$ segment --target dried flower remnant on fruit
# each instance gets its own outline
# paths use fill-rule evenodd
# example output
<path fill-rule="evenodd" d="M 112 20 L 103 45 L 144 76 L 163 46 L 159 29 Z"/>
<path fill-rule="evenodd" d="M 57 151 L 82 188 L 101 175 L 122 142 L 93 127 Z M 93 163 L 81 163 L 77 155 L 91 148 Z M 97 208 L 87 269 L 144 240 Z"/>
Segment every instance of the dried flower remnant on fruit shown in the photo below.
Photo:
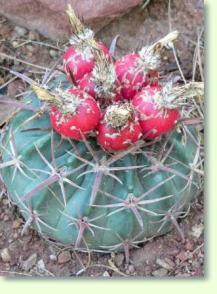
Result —
<path fill-rule="evenodd" d="M 73 34 L 70 39 L 69 41 L 71 45 L 79 45 L 86 42 L 88 40 L 90 40 L 94 38 L 94 32 L 90 29 L 85 27 L 78 17 L 76 15 L 70 4 L 69 4 L 67 9 L 66 12 L 69 18 L 69 20 L 73 30 Z"/>
<path fill-rule="evenodd" d="M 56 105 L 63 115 L 71 114 L 75 114 L 76 112 L 77 107 L 84 101 L 86 97 L 86 93 L 83 93 L 83 98 L 78 95 L 71 93 L 68 91 L 61 90 L 60 88 L 56 88 L 54 91 L 50 92 L 47 90 L 35 85 L 32 85 L 33 90 L 37 95 L 40 100 L 47 102 L 50 104 Z"/>
<path fill-rule="evenodd" d="M 161 51 L 163 48 L 167 48 L 167 49 L 171 48 L 171 43 L 178 37 L 178 33 L 177 31 L 173 31 L 152 45 L 143 47 L 139 52 L 139 55 L 141 59 L 139 61 L 139 67 L 145 71 L 146 73 L 150 70 L 155 70 L 160 67 Z"/>
<path fill-rule="evenodd" d="M 32 84 L 34 85 L 31 85 L 31 87 L 33 91 L 37 96 L 39 100 L 44 101 L 49 103 L 52 102 L 57 99 L 58 99 L 60 103 L 61 101 L 61 100 L 57 98 L 55 100 L 55 95 L 54 95 L 44 88 L 43 88 L 36 84 Z"/>
<path fill-rule="evenodd" d="M 133 119 L 134 117 L 134 111 L 130 103 L 125 103 L 121 104 L 115 104 L 108 107 L 106 112 L 105 119 L 105 120 L 108 124 L 109 125 L 114 128 L 120 128 L 126 125 L 128 121 Z"/>
<path fill-rule="evenodd" d="M 55 96 L 56 97 L 61 97 L 62 104 L 60 107 L 61 112 L 63 115 L 72 114 L 76 114 L 76 111 L 79 105 L 84 102 L 87 96 L 84 92 L 82 97 L 78 95 L 71 93 L 68 91 L 62 91 L 62 90 L 58 88 L 54 90 Z"/>
<path fill-rule="evenodd" d="M 140 57 L 140 60 L 138 61 L 139 69 L 143 70 L 144 73 L 148 73 L 149 70 L 156 70 L 160 65 L 160 58 L 161 58 L 159 53 L 154 53 L 151 49 L 150 51 L 150 47 L 146 46 L 142 48 L 139 53 Z"/>
<path fill-rule="evenodd" d="M 110 54 L 108 50 L 101 42 L 96 42 L 94 38 L 94 34 L 92 30 L 84 26 L 80 20 L 76 15 L 74 11 L 70 5 L 68 5 L 67 13 L 72 27 L 73 33 L 72 38 L 71 36 L 69 43 L 73 46 L 71 46 L 66 50 L 63 58 L 63 62 L 64 68 L 68 78 L 72 82 L 76 85 L 79 80 L 82 79 L 85 74 L 92 72 L 95 62 L 93 53 L 97 50 L 102 50 L 106 56 Z"/>
<path fill-rule="evenodd" d="M 204 90 L 204 86 L 202 82 L 191 82 L 181 86 L 173 86 L 173 82 L 167 82 L 162 88 L 155 92 L 154 99 L 158 108 L 161 109 L 161 108 L 174 109 L 178 107 L 181 107 L 186 104 L 188 99 L 197 96 L 201 97 L 202 95 L 203 97 Z"/>
<path fill-rule="evenodd" d="M 95 89 L 96 93 L 99 98 L 111 98 L 115 95 L 114 92 L 115 88 L 116 74 L 115 69 L 113 63 L 106 58 L 102 51 L 97 51 L 94 53 L 96 62 L 94 68 L 93 67 L 92 77 L 95 85 Z"/>

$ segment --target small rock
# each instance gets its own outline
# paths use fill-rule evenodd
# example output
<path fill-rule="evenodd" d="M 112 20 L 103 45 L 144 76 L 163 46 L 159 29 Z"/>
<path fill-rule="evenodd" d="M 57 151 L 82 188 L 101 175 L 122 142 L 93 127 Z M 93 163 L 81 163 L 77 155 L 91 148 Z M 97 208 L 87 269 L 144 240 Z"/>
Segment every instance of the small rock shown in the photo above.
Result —
<path fill-rule="evenodd" d="M 37 254 L 35 253 L 31 255 L 27 260 L 23 261 L 22 267 L 24 271 L 28 272 L 36 263 L 37 259 Z"/>
<path fill-rule="evenodd" d="M 8 263 L 5 263 L 5 271 L 10 271 L 11 267 L 12 266 Z"/>
<path fill-rule="evenodd" d="M 13 253 L 17 253 L 18 249 L 19 248 L 21 244 L 19 240 L 14 240 L 8 247 L 10 252 Z"/>
<path fill-rule="evenodd" d="M 194 242 L 193 242 L 189 240 L 187 240 L 185 246 L 186 250 L 193 251 L 194 249 Z"/>
<path fill-rule="evenodd" d="M 12 82 L 8 85 L 7 90 L 7 95 L 11 97 L 13 97 L 18 94 L 24 91 L 25 85 L 22 80 L 16 80 Z M 18 219 L 18 222 L 22 223 L 22 220 L 20 219 Z"/>
<path fill-rule="evenodd" d="M 165 259 L 157 258 L 156 263 L 157 264 L 161 267 L 169 271 L 173 269 L 173 268 L 172 264 L 166 261 Z"/>
<path fill-rule="evenodd" d="M 178 259 L 182 262 L 186 261 L 189 257 L 189 253 L 185 251 L 181 251 L 177 256 Z"/>
<path fill-rule="evenodd" d="M 0 254 L 2 261 L 6 263 L 6 262 L 10 262 L 11 260 L 11 258 L 8 248 L 5 248 L 1 250 Z"/>
<path fill-rule="evenodd" d="M 14 220 L 12 226 L 13 229 L 18 229 L 21 225 L 22 221 L 23 220 L 19 218 L 19 219 Z"/>
<path fill-rule="evenodd" d="M 52 261 L 57 261 L 57 256 L 53 254 L 51 254 L 50 256 L 49 254 L 49 259 Z"/>
<path fill-rule="evenodd" d="M 16 239 L 18 238 L 18 234 L 16 233 L 13 234 L 13 239 L 17 240 Z"/>
<path fill-rule="evenodd" d="M 131 274 L 135 272 L 135 269 L 133 265 L 129 265 L 128 268 L 129 273 Z"/>
<path fill-rule="evenodd" d="M 110 273 L 109 275 L 108 271 L 106 271 L 101 275 L 104 277 L 110 277 Z"/>
<path fill-rule="evenodd" d="M 58 54 L 56 50 L 50 49 L 49 51 L 49 55 L 52 57 L 56 57 Z"/>
<path fill-rule="evenodd" d="M 152 275 L 156 277 L 163 277 L 167 276 L 168 272 L 165 268 L 161 268 L 159 269 L 158 269 L 152 272 Z"/>
<path fill-rule="evenodd" d="M 118 267 L 122 265 L 124 260 L 124 254 L 121 253 L 116 255 L 115 254 L 114 261 L 116 265 L 117 267 L 118 265 Z"/>
<path fill-rule="evenodd" d="M 9 219 L 10 219 L 8 215 L 5 215 L 3 219 L 5 222 L 9 221 Z"/>
<path fill-rule="evenodd" d="M 28 35 L 28 39 L 33 40 L 38 40 L 39 38 L 39 34 L 38 33 L 34 31 L 30 31 Z"/>
<path fill-rule="evenodd" d="M 13 43 L 11 43 L 14 48 L 16 48 L 19 44 L 19 42 L 15 40 L 13 41 L 11 42 Z"/>
<path fill-rule="evenodd" d="M 58 256 L 58 262 L 59 264 L 63 264 L 69 262 L 71 259 L 71 255 L 69 251 L 62 251 Z"/>
<path fill-rule="evenodd" d="M 188 273 L 179 273 L 174 276 L 176 277 L 183 278 L 187 278 L 190 277 L 190 274 Z"/>
<path fill-rule="evenodd" d="M 8 203 L 10 203 L 8 199 L 3 199 L 2 201 L 3 205 L 7 205 L 6 206 L 10 204 Z"/>
<path fill-rule="evenodd" d="M 46 270 L 45 265 L 43 259 L 40 259 L 37 263 L 37 269 L 40 273 L 44 273 Z"/>
<path fill-rule="evenodd" d="M 33 46 L 31 45 L 27 45 L 26 48 L 28 51 L 33 52 L 35 50 Z"/>
<path fill-rule="evenodd" d="M 165 260 L 171 267 L 173 270 L 175 266 L 175 262 L 169 258 L 166 257 Z"/>
<path fill-rule="evenodd" d="M 16 34 L 20 36 L 24 36 L 27 32 L 27 29 L 23 28 L 24 27 L 15 26 L 14 30 Z"/>
<path fill-rule="evenodd" d="M 150 265 L 148 265 L 144 267 L 144 272 L 146 276 L 149 275 L 151 275 L 152 269 Z"/>
<path fill-rule="evenodd" d="M 204 225 L 201 223 L 197 225 L 194 225 L 192 228 L 191 235 L 197 239 L 200 237 L 204 229 Z"/>

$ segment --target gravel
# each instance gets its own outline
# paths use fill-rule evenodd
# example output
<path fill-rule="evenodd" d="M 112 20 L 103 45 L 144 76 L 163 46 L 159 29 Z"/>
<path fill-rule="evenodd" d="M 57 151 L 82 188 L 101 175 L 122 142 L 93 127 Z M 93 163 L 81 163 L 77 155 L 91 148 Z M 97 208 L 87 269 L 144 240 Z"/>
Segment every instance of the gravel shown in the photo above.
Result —
<path fill-rule="evenodd" d="M 23 261 L 22 268 L 25 272 L 27 272 L 36 264 L 37 258 L 37 254 L 35 253 L 33 253 L 27 260 Z"/>
<path fill-rule="evenodd" d="M 8 248 L 5 248 L 1 250 L 0 254 L 2 261 L 6 263 L 6 262 L 10 262 L 11 260 L 11 256 L 9 252 Z"/>
<path fill-rule="evenodd" d="M 62 251 L 58 256 L 58 264 L 64 264 L 70 261 L 71 259 L 71 255 L 69 251 Z"/>

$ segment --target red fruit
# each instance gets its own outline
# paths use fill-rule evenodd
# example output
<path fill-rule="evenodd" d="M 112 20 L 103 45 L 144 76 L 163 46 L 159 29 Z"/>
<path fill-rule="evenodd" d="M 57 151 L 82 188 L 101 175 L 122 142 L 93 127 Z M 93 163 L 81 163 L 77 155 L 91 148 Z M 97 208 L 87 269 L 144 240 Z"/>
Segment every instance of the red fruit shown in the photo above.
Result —
<path fill-rule="evenodd" d="M 152 139 L 169 132 L 174 128 L 176 124 L 178 119 L 180 118 L 180 114 L 178 109 L 170 109 L 163 106 L 163 98 L 161 93 L 159 87 L 149 86 L 145 88 L 132 99 L 132 103 L 138 115 L 141 128 L 143 133 L 147 139 Z"/>
<path fill-rule="evenodd" d="M 141 58 L 139 54 L 132 53 L 123 57 L 115 63 L 115 69 L 117 77 L 117 79 L 121 87 L 121 94 L 124 99 L 128 99 L 128 100 L 132 99 L 135 94 L 139 92 L 142 88 L 143 87 L 154 81 L 156 84 L 156 80 L 158 80 L 158 72 L 156 71 L 145 71 L 144 66 L 142 66 L 142 62 Z"/>
<path fill-rule="evenodd" d="M 86 137 L 95 129 L 99 122 L 101 114 L 100 115 L 100 110 L 95 100 L 89 95 L 81 90 L 77 89 L 70 89 L 67 94 L 62 97 L 62 106 L 53 105 L 51 109 L 50 118 L 52 127 L 60 134 L 77 140 L 82 139 L 82 134 Z"/>
<path fill-rule="evenodd" d="M 72 46 L 67 49 L 67 50 L 64 55 L 63 64 L 64 62 L 64 68 L 68 78 L 72 83 L 79 81 L 85 74 L 90 72 L 93 70 L 95 63 L 95 59 L 90 46 Z M 97 43 L 99 49 L 102 50 L 105 55 L 107 59 L 111 58 L 109 51 L 106 46 L 101 43 Z"/>
<path fill-rule="evenodd" d="M 132 107 L 128 102 L 123 104 L 114 104 L 108 107 L 107 108 L 99 125 L 97 129 L 98 131 L 97 140 L 103 149 L 110 151 L 116 151 L 125 149 L 140 139 L 142 135 L 140 125 L 135 115 L 134 111 Z"/>
<path fill-rule="evenodd" d="M 78 82 L 78 87 L 83 90 L 90 95 L 95 98 L 96 98 L 96 94 L 95 89 L 94 80 L 92 78 L 92 74 L 90 73 L 88 73 L 83 76 L 83 78 L 79 81 Z"/>

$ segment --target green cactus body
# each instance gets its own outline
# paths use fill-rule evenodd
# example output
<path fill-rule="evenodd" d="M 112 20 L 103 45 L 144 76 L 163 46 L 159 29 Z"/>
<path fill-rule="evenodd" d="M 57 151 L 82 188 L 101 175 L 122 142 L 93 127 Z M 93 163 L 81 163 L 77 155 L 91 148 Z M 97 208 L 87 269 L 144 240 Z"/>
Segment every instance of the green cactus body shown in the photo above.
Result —
<path fill-rule="evenodd" d="M 31 120 L 34 113 L 28 110 L 20 110 L 11 120 L 1 140 L 2 166 L 2 177 L 12 200 L 17 204 L 27 224 L 31 224 L 41 234 L 65 244 L 74 244 L 77 249 L 84 250 L 89 249 L 107 251 L 114 251 L 123 250 L 125 245 L 132 245 L 142 242 L 148 238 L 166 233 L 171 229 L 171 216 L 176 219 L 184 214 L 201 186 L 200 179 L 190 166 L 196 162 L 198 152 L 197 133 L 193 128 L 187 128 L 185 144 L 181 134 L 175 131 L 154 144 L 148 143 L 137 148 L 133 146 L 130 151 L 113 154 L 106 153 L 96 144 L 95 139 L 88 140 L 89 143 L 74 141 L 62 138 L 50 129 L 49 114 L 44 114 Z M 23 98 L 26 104 L 38 107 L 40 103 L 36 96 L 32 93 Z M 52 86 L 58 85 L 61 79 L 63 86 L 69 86 L 62 76 L 56 80 Z"/>

